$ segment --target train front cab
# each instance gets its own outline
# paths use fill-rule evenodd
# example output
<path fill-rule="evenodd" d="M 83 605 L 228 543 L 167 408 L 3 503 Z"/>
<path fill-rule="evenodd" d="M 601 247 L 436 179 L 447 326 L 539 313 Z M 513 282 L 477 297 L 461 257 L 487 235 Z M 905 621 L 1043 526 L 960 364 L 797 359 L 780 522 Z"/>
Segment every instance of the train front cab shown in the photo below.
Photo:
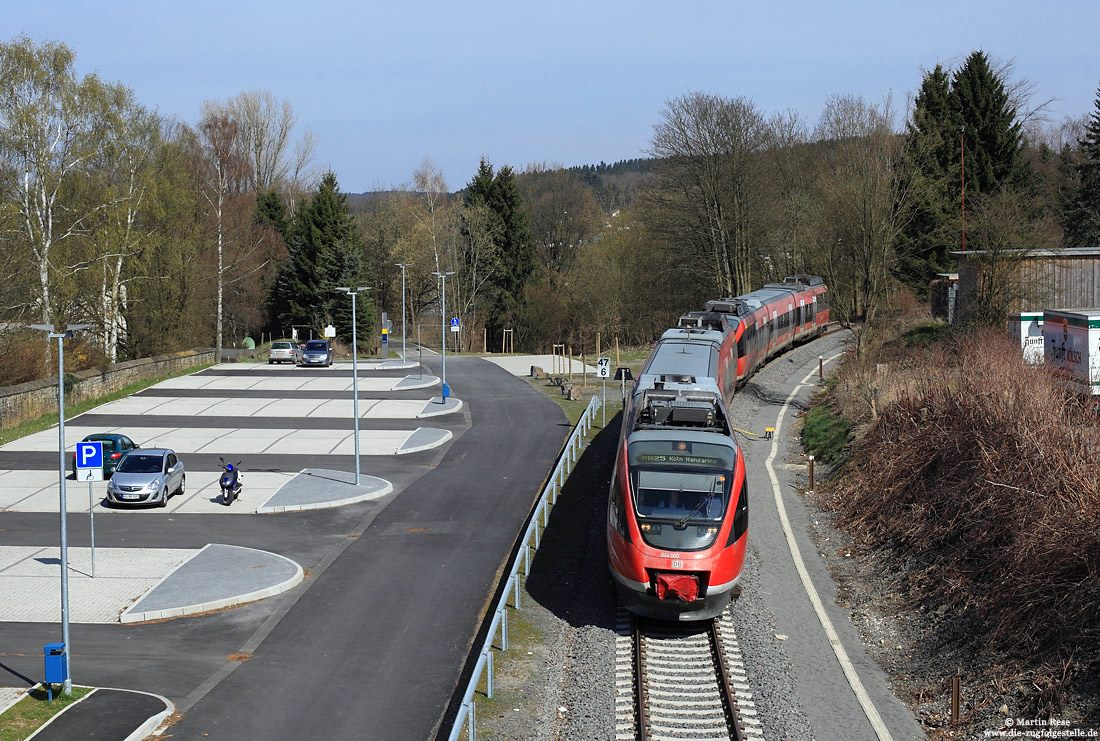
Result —
<path fill-rule="evenodd" d="M 631 611 L 647 617 L 676 621 L 704 620 L 720 615 L 730 599 L 741 575 L 747 542 L 748 507 L 743 458 L 734 440 L 724 435 L 690 433 L 674 438 L 664 433 L 634 432 L 623 444 L 612 483 L 609 505 L 608 549 L 610 570 L 622 603 Z"/>

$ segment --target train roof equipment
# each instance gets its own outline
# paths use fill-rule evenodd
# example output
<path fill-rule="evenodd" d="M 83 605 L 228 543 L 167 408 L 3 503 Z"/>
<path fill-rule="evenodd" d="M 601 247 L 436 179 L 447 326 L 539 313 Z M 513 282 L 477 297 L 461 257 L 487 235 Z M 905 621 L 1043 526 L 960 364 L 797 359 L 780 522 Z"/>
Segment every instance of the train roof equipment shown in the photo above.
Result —
<path fill-rule="evenodd" d="M 730 325 L 727 316 L 718 311 L 694 311 L 681 316 L 677 323 L 676 328 L 687 329 L 699 329 L 719 332 L 723 334 L 729 331 Z"/>
<path fill-rule="evenodd" d="M 636 398 L 637 412 L 634 417 L 633 430 L 662 430 L 677 429 L 704 432 L 716 432 L 727 436 L 731 433 L 720 395 L 716 392 L 681 389 L 653 388 L 642 390 Z"/>

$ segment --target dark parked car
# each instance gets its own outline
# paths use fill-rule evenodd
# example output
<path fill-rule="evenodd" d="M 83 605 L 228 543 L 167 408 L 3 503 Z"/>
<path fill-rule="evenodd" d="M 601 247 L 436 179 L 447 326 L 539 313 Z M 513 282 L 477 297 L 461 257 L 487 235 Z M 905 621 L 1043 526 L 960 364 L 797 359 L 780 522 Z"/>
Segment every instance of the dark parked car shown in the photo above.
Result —
<path fill-rule="evenodd" d="M 103 443 L 103 478 L 107 479 L 111 477 L 120 461 L 131 451 L 140 447 L 125 435 L 114 433 L 97 433 L 86 436 L 82 442 L 99 441 Z M 77 462 L 75 452 L 72 457 L 71 466 L 74 477 L 76 476 Z"/>
<path fill-rule="evenodd" d="M 309 340 L 305 345 L 301 361 L 301 365 L 317 365 L 330 366 L 332 361 L 332 354 L 330 346 L 328 342 L 324 340 Z"/>
<path fill-rule="evenodd" d="M 155 504 L 160 507 L 166 506 L 169 497 L 174 493 L 183 494 L 185 490 L 185 467 L 172 450 L 155 448 L 136 451 L 124 457 L 107 486 L 107 499 L 110 504 Z"/>

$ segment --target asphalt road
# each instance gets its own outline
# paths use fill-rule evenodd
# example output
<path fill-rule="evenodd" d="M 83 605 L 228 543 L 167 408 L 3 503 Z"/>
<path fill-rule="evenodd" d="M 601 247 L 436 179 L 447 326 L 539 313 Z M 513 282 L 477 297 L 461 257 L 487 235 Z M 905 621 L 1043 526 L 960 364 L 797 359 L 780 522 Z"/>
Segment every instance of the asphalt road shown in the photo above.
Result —
<path fill-rule="evenodd" d="M 395 493 L 382 500 L 335 509 L 262 516 L 172 515 L 140 518 L 97 518 L 97 546 L 195 548 L 212 542 L 266 549 L 295 560 L 307 570 L 307 580 L 294 590 L 269 599 L 206 616 L 132 626 L 71 625 L 72 673 L 75 683 L 139 689 L 166 695 L 184 715 L 165 735 L 176 738 L 429 738 L 435 733 L 454 689 L 495 579 L 571 426 L 558 406 L 519 379 L 478 359 L 451 357 L 447 370 L 452 393 L 467 404 L 461 414 L 424 421 L 426 425 L 451 429 L 455 438 L 441 449 L 393 457 L 371 457 L 369 473 L 393 481 Z M 41 645 L 59 639 L 57 624 L 5 624 L 0 666 L 10 684 L 34 681 L 41 673 Z M 56 544 L 57 515 L 7 512 L 0 515 L 0 531 L 4 544 Z M 246 466 L 255 470 L 298 470 L 307 466 L 347 469 L 347 456 L 250 456 Z M 38 453 L 9 453 L 3 465 L 31 465 Z M 70 525 L 70 544 L 84 545 L 83 529 Z M 201 469 L 205 461 L 193 454 L 187 462 Z M 395 392 L 386 398 L 412 398 L 409 392 Z M 208 417 L 193 426 L 210 427 Z"/>

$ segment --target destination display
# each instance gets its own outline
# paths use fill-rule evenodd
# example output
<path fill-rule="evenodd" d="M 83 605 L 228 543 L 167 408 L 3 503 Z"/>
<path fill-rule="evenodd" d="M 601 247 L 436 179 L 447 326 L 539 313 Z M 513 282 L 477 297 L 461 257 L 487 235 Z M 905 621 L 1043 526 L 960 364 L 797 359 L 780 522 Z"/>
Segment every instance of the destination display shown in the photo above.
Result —
<path fill-rule="evenodd" d="M 676 454 L 642 454 L 636 457 L 636 464 L 662 464 L 685 465 L 709 467 L 722 467 L 724 463 L 723 459 L 711 456 Z"/>
<path fill-rule="evenodd" d="M 629 445 L 628 454 L 630 466 L 657 467 L 668 466 L 731 470 L 733 465 L 736 453 L 734 448 L 716 444 L 684 441 L 648 440 L 637 440 Z"/>

